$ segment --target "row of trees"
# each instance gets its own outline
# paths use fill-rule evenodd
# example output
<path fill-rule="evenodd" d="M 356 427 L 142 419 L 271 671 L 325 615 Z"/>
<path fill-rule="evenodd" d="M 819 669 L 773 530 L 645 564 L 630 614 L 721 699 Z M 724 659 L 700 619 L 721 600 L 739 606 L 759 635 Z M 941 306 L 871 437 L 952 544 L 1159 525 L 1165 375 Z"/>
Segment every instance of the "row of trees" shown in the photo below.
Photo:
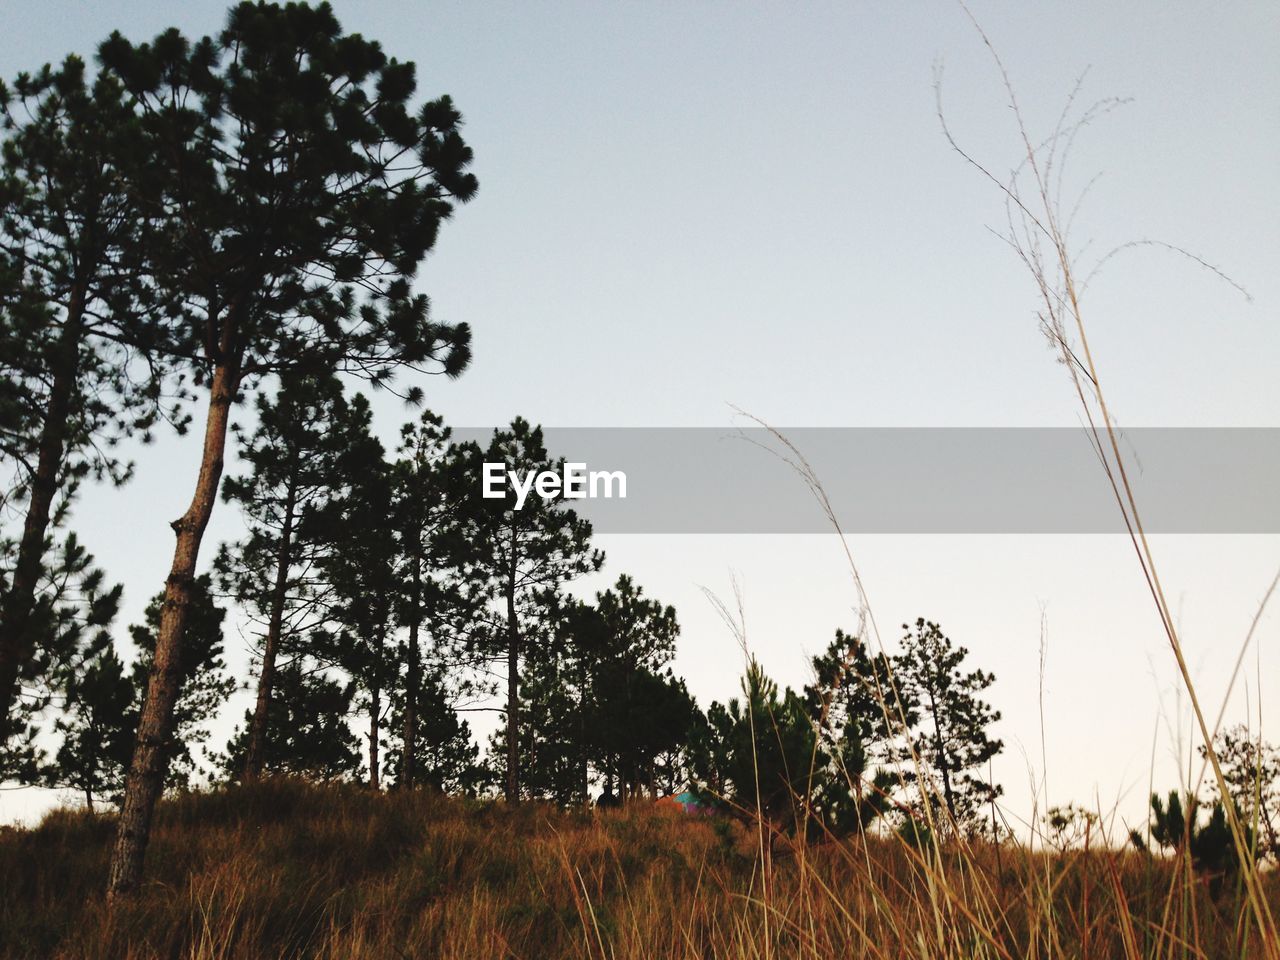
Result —
<path fill-rule="evenodd" d="M 906 830 L 975 833 L 985 831 L 1002 788 L 987 776 L 991 761 L 1004 747 L 990 732 L 1001 716 L 984 698 L 995 677 L 966 667 L 967 649 L 954 644 L 935 623 L 921 619 L 905 627 L 898 653 L 872 653 L 859 638 L 839 630 L 824 653 L 812 659 L 813 681 L 798 692 L 779 689 L 753 660 L 742 683 L 742 698 L 710 705 L 693 767 L 701 782 L 776 821 L 799 827 L 797 816 L 810 826 L 839 834 L 860 830 L 876 818 L 890 813 Z"/>
<path fill-rule="evenodd" d="M 391 459 L 373 435 L 369 405 L 360 395 L 348 399 L 336 377 L 285 380 L 276 398 L 259 397 L 254 431 L 239 432 L 240 458 L 248 472 L 225 480 L 222 497 L 239 505 L 247 529 L 241 540 L 221 546 L 212 574 L 194 580 L 173 732 L 166 747 L 170 786 L 183 783 L 195 729 L 213 716 L 231 692 L 222 659 L 224 602 L 244 615 L 257 642 L 254 705 L 217 763 L 228 777 L 249 780 L 268 772 L 324 777 L 357 775 L 362 758 L 346 720 L 357 712 L 366 718 L 363 770 L 375 789 L 387 774 L 401 787 L 426 782 L 442 789 L 474 789 L 479 775 L 469 732 L 450 704 L 457 695 L 489 688 L 487 665 L 501 660 L 518 706 L 521 659 L 533 645 L 552 643 L 547 625 L 571 609 L 561 590 L 571 577 L 599 566 L 604 557 L 589 547 L 590 527 L 570 512 L 534 501 L 517 513 L 512 502 L 479 497 L 479 462 L 499 455 L 536 468 L 550 467 L 539 430 L 521 420 L 494 435 L 488 448 L 449 442 L 450 431 L 429 411 L 402 429 L 400 446 Z M 141 655 L 129 673 L 109 643 L 82 650 L 77 670 L 64 673 L 66 701 L 59 724 L 66 736 L 54 766 L 41 771 L 43 779 L 80 788 L 88 798 L 121 790 L 120 762 L 133 738 L 142 677 L 149 675 L 162 601 L 148 609 L 148 625 L 132 631 Z M 619 583 L 624 605 L 644 604 L 625 576 Z M 519 796 L 518 751 L 511 752 L 509 781 Z M 584 619 L 587 605 L 576 604 L 572 615 Z"/>
<path fill-rule="evenodd" d="M 95 74 L 78 58 L 22 76 L 0 92 L 0 364 L 0 455 L 9 474 L 3 492 L 5 556 L 0 607 L 0 744 L 23 743 L 49 677 L 71 668 L 82 637 L 101 630 L 115 599 L 73 540 L 57 545 L 78 483 L 93 475 L 123 481 L 130 469 L 113 455 L 114 442 L 166 421 L 184 430 L 192 402 L 204 405 L 202 456 L 188 510 L 171 524 L 177 541 L 159 609 L 145 697 L 141 703 L 111 868 L 112 896 L 135 888 L 172 742 L 203 536 L 217 499 L 232 408 L 246 395 L 296 373 L 344 374 L 384 385 L 402 369 L 458 375 L 469 361 L 469 330 L 435 322 L 411 281 L 453 208 L 476 194 L 471 152 L 459 133 L 460 117 L 447 96 L 414 106 L 414 66 L 388 57 L 377 43 L 343 32 L 328 5 L 243 3 L 233 8 L 221 33 L 193 41 L 172 29 L 141 45 L 114 33 L 99 49 Z"/>
<path fill-rule="evenodd" d="M 227 775 L 247 780 L 272 771 L 322 777 L 356 774 L 359 756 L 343 718 L 357 711 L 366 717 L 364 772 L 375 788 L 388 773 L 399 786 L 425 782 L 447 789 L 473 789 L 485 776 L 475 765 L 467 729 L 448 704 L 458 694 L 493 692 L 486 678 L 498 673 L 506 680 L 506 727 L 492 739 L 490 770 L 499 771 L 508 800 L 535 795 L 568 804 L 588 802 L 594 778 L 614 797 L 702 782 L 720 795 L 742 796 L 761 779 L 770 810 L 788 807 L 815 764 L 820 791 L 858 788 L 869 761 L 904 770 L 895 780 L 882 775 L 874 791 L 882 798 L 895 783 L 911 784 L 920 758 L 940 776 L 939 793 L 951 818 L 967 821 L 995 792 L 975 773 L 1001 746 L 986 733 L 998 716 L 980 698 L 992 677 L 960 670 L 967 651 L 954 648 L 934 623 L 917 622 L 898 657 L 873 659 L 857 639 L 842 632 L 814 665 L 815 681 L 800 694 L 781 695 L 755 664 L 747 671 L 743 703 L 713 704 L 705 717 L 670 667 L 679 630 L 674 609 L 653 601 L 625 574 L 588 604 L 564 589 L 577 576 L 600 568 L 604 556 L 590 545 L 591 527 L 561 501 L 480 498 L 476 481 L 484 462 L 503 462 L 522 472 L 555 469 L 539 430 L 519 418 L 485 446 L 452 442 L 450 429 L 429 411 L 402 429 L 400 446 L 391 460 L 372 434 L 370 409 L 362 397 L 347 398 L 336 378 L 286 380 L 276 399 L 258 398 L 255 430 L 239 433 L 240 459 L 249 470 L 224 482 L 223 496 L 241 507 L 247 535 L 221 549 L 214 564 L 217 593 L 245 613 L 258 639 L 255 704 L 220 763 Z M 116 729 L 114 737 L 100 741 L 100 755 L 68 751 L 53 776 L 92 795 L 119 789 L 119 743 L 127 740 L 136 699 L 124 689 L 147 672 L 160 602 L 133 636 L 143 654 L 129 679 L 110 646 L 92 657 L 68 700 L 70 744 L 89 744 L 76 731 Z M 170 763 L 173 784 L 190 770 L 190 734 L 230 693 L 221 667 L 222 629 L 210 579 L 197 580 Z M 778 765 L 789 776 L 775 777 L 768 759 L 777 742 Z M 747 761 L 767 769 L 762 778 L 734 766 Z M 750 740 L 762 743 L 751 762 Z"/>
<path fill-rule="evenodd" d="M 415 71 L 363 37 L 344 33 L 328 5 L 239 3 L 220 33 L 193 41 L 172 29 L 141 45 L 115 34 L 99 47 L 95 71 L 74 55 L 0 88 L 0 619 L 0 761 L 8 778 L 74 782 L 90 796 L 120 794 L 121 808 L 109 882 L 113 897 L 137 886 L 157 797 L 193 770 L 206 720 L 233 688 L 221 653 L 227 604 L 256 624 L 255 704 L 217 762 L 231 776 L 250 779 L 269 771 L 368 778 L 469 790 L 499 769 L 505 796 L 585 800 L 596 781 L 617 797 L 693 780 L 736 800 L 781 810 L 780 791 L 860 824 L 884 797 L 927 796 L 933 770 L 950 819 L 963 820 L 994 790 L 975 772 L 1000 746 L 981 733 L 996 716 L 979 697 L 991 678 L 961 670 L 963 656 L 931 625 L 918 625 L 900 661 L 869 656 L 853 638 L 838 636 L 838 695 L 780 693 L 753 666 L 740 701 L 701 712 L 672 670 L 676 616 L 624 576 L 588 603 L 568 595 L 567 583 L 602 566 L 587 523 L 559 502 L 480 499 L 479 462 L 500 461 L 519 469 L 554 468 L 537 429 L 519 419 L 482 447 L 457 443 L 430 413 L 407 425 L 390 455 L 373 435 L 368 402 L 344 388 L 359 380 L 421 402 L 421 385 L 393 386 L 398 373 L 459 375 L 470 362 L 470 330 L 437 321 L 412 283 L 446 219 L 478 190 L 459 114 L 447 96 L 415 105 Z M 125 483 L 133 469 L 115 453 L 121 439 L 192 426 L 194 408 L 203 411 L 202 453 L 188 509 L 170 524 L 176 541 L 168 576 L 133 638 L 139 655 L 126 665 L 109 633 L 121 598 L 68 527 L 78 488 L 89 479 Z M 490 691 L 503 683 L 505 722 L 482 765 L 454 700 Z M 205 531 L 220 494 L 244 514 L 247 535 L 217 552 L 210 574 L 198 575 Z M 768 753 L 765 718 L 778 730 L 777 770 L 748 779 L 743 743 Z M 808 750 L 824 800 L 797 788 L 798 753 Z M 235 440 L 246 471 L 222 482 L 228 443 Z M 254 397 L 252 427 L 232 430 L 233 410 Z M 860 776 L 869 762 L 885 767 L 869 797 Z M 878 691 L 879 719 L 861 703 L 869 686 Z M 835 799 L 839 772 L 855 800 Z M 51 716 L 58 749 L 44 757 Z M 362 745 L 346 718 L 363 717 Z"/>
<path fill-rule="evenodd" d="M 1242 863 L 1228 824 L 1228 808 L 1232 808 L 1243 829 L 1244 845 L 1258 862 L 1280 860 L 1280 844 L 1275 817 L 1280 786 L 1280 750 L 1240 723 L 1217 732 L 1212 744 L 1222 770 L 1224 790 L 1216 783 L 1210 784 L 1207 800 L 1202 800 L 1193 790 L 1172 790 L 1164 797 L 1154 793 L 1150 799 L 1150 816 L 1145 830 L 1131 830 L 1130 841 L 1137 849 L 1148 851 L 1154 846 L 1170 851 L 1210 877 L 1214 890 L 1220 887 L 1224 878 L 1237 873 Z M 1207 752 L 1202 744 L 1197 750 L 1205 760 Z M 1207 814 L 1202 820 L 1201 809 Z"/>
<path fill-rule="evenodd" d="M 217 762 L 224 776 L 248 781 L 270 771 L 319 778 L 364 774 L 375 789 L 387 775 L 399 787 L 422 783 L 465 792 L 499 780 L 509 801 L 529 796 L 587 804 L 596 783 L 611 797 L 676 790 L 689 783 L 778 817 L 800 807 L 837 829 L 854 829 L 889 807 L 898 788 L 938 797 L 949 821 L 969 824 L 997 792 L 980 771 L 1001 747 L 987 732 L 998 716 L 980 697 L 993 678 L 963 669 L 966 650 L 954 647 L 935 623 L 916 622 L 897 657 L 872 657 L 858 639 L 842 632 L 813 664 L 815 680 L 800 693 L 780 693 L 756 663 L 750 664 L 739 699 L 701 711 L 670 667 L 679 630 L 675 610 L 647 597 L 626 574 L 588 603 L 566 592 L 574 577 L 600 568 L 604 555 L 590 546 L 591 527 L 561 500 L 480 498 L 481 464 L 500 461 L 521 472 L 555 470 L 539 429 L 519 419 L 481 446 L 451 441 L 451 430 L 429 411 L 404 426 L 391 458 L 373 435 L 370 407 L 362 396 L 348 397 L 336 377 L 286 377 L 275 397 L 259 396 L 253 430 L 235 430 L 244 474 L 226 478 L 221 492 L 245 517 L 245 536 L 221 547 L 210 575 L 194 580 L 173 728 L 164 751 L 169 786 L 184 784 L 195 768 L 193 749 L 233 688 L 222 659 L 224 602 L 242 612 L 257 640 L 254 705 Z M 162 619 L 163 595 L 131 635 L 141 655 L 127 671 L 114 648 L 97 637 L 81 651 L 76 670 L 64 672 L 63 744 L 37 778 L 82 790 L 87 799 L 120 793 Z M 490 764 L 479 764 L 469 731 L 452 706 L 458 696 L 494 693 L 494 675 L 506 680 L 505 727 L 492 738 Z M 347 721 L 356 714 L 365 718 L 362 752 Z M 937 784 L 918 784 L 925 768 L 938 776 Z M 866 782 L 871 763 L 883 768 Z"/>
<path fill-rule="evenodd" d="M 250 524 L 243 540 L 222 546 L 215 576 L 197 579 L 174 736 L 169 747 L 169 785 L 185 785 L 195 767 L 193 749 L 232 688 L 223 664 L 223 598 L 233 601 L 257 625 L 256 700 L 224 752 L 212 754 L 222 776 L 235 780 L 279 772 L 316 779 L 362 776 L 376 789 L 386 776 L 398 789 L 423 784 L 458 793 L 499 787 L 508 799 L 541 798 L 567 805 L 589 804 L 597 789 L 605 799 L 672 793 L 691 785 L 711 801 L 726 801 L 793 827 L 798 815 L 837 833 L 857 830 L 887 811 L 972 830 L 1000 790 L 980 774 L 1002 745 L 988 734 L 998 715 L 981 697 L 992 676 L 961 669 L 966 653 L 925 620 L 906 630 L 900 654 L 873 658 L 858 639 L 842 631 L 813 665 L 814 680 L 799 693 L 780 690 L 753 660 L 742 682 L 742 696 L 702 711 L 670 668 L 679 629 L 674 609 L 649 598 L 626 574 L 588 603 L 565 592 L 570 578 L 604 559 L 589 547 L 589 527 L 561 502 L 548 502 L 528 513 L 473 496 L 478 463 L 502 450 L 519 466 L 548 466 L 538 430 L 520 421 L 495 434 L 489 449 L 448 442 L 449 431 L 430 413 L 405 428 L 398 458 L 388 463 L 369 435 L 367 407 L 330 390 L 329 429 L 290 403 L 299 393 L 286 389 L 277 405 L 260 400 L 259 430 L 241 444 L 254 473 L 228 480 L 225 495 L 240 500 Z M 76 787 L 88 798 L 119 792 L 158 620 L 159 597 L 132 636 L 141 654 L 128 672 L 108 645 L 70 682 L 58 726 L 65 736 L 53 764 L 41 768 L 43 782 Z M 494 734 L 485 763 L 453 706 L 460 695 L 495 692 L 494 674 L 506 680 L 506 726 Z M 333 461 L 310 460 L 311 483 L 301 483 L 299 451 L 324 445 Z M 354 416 L 353 444 L 344 456 L 332 445 L 345 416 Z M 348 721 L 365 716 L 364 756 Z"/>
<path fill-rule="evenodd" d="M 676 790 L 689 783 L 780 819 L 800 808 L 835 830 L 855 829 L 889 808 L 929 769 L 939 780 L 914 794 L 939 797 L 949 820 L 970 825 L 998 790 L 979 775 L 1000 746 L 987 732 L 998 716 L 981 698 L 991 675 L 961 670 L 966 653 L 925 620 L 907 632 L 901 654 L 873 659 L 859 640 L 842 632 L 813 664 L 816 679 L 800 693 L 781 693 L 754 663 L 744 679 L 743 698 L 702 712 L 670 668 L 679 628 L 674 610 L 648 598 L 626 575 L 587 603 L 564 589 L 576 575 L 599 569 L 604 557 L 590 546 L 590 527 L 561 501 L 488 499 L 477 496 L 481 463 L 501 461 L 520 471 L 555 469 L 538 430 L 519 418 L 485 446 L 452 442 L 450 429 L 429 411 L 405 426 L 391 459 L 373 435 L 369 405 L 360 395 L 348 399 L 336 377 L 286 379 L 275 398 L 259 397 L 253 431 L 235 430 L 245 474 L 226 478 L 222 496 L 240 507 L 247 533 L 218 551 L 213 574 L 195 580 L 166 763 L 170 787 L 188 782 L 205 725 L 234 689 L 223 664 L 223 601 L 245 615 L 257 640 L 255 704 L 216 763 L 225 777 L 250 780 L 268 771 L 322 778 L 364 775 L 375 789 L 386 775 L 397 785 L 469 791 L 500 781 L 509 800 L 531 795 L 567 804 L 588 802 L 595 784 L 614 797 Z M 127 671 L 114 648 L 95 639 L 65 676 L 62 745 L 36 778 L 77 788 L 88 798 L 118 795 L 153 659 L 163 596 L 131 634 L 141 655 Z M 451 705 L 459 695 L 491 692 L 495 673 L 506 679 L 506 727 L 492 738 L 489 764 L 480 764 L 469 731 Z M 364 751 L 347 721 L 365 716 Z"/>

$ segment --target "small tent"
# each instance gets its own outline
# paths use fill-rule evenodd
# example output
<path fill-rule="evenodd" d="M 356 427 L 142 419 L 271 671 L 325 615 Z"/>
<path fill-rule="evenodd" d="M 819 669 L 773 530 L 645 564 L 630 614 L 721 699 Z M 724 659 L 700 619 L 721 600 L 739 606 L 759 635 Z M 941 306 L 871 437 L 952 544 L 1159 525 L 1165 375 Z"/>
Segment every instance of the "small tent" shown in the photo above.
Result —
<path fill-rule="evenodd" d="M 656 805 L 664 809 L 669 809 L 687 814 L 710 814 L 712 809 L 689 790 L 678 794 L 661 797 L 656 801 Z"/>

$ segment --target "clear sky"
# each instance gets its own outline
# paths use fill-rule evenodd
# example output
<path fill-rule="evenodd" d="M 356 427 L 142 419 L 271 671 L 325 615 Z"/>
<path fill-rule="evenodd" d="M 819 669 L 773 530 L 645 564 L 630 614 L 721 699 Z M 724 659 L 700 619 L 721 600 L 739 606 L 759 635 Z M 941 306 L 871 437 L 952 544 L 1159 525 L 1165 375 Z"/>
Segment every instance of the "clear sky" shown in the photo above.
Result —
<path fill-rule="evenodd" d="M 440 318 L 472 324 L 476 360 L 461 381 L 427 384 L 429 405 L 458 426 L 493 426 L 517 414 L 554 426 L 728 426 L 733 403 L 780 426 L 1076 425 L 1075 397 L 1037 329 L 1035 291 L 1022 266 L 986 228 L 1004 217 L 999 195 L 947 148 L 934 114 L 933 67 L 941 63 L 947 116 L 957 136 L 996 171 L 1018 162 L 1018 143 L 996 70 L 961 8 L 953 3 L 442 4 L 337 2 L 343 25 L 381 40 L 392 55 L 417 61 L 422 94 L 451 93 L 465 116 L 481 194 L 448 225 L 419 280 Z M 1132 102 L 1085 130 L 1072 156 L 1075 190 L 1100 173 L 1074 237 L 1099 252 L 1131 239 L 1156 238 L 1188 247 L 1225 269 L 1254 295 L 1252 304 L 1186 261 L 1145 249 L 1114 261 L 1091 289 L 1086 311 L 1112 407 L 1127 426 L 1280 425 L 1280 198 L 1279 9 L 1273 3 L 1152 2 L 972 4 L 1007 64 L 1031 123 L 1046 131 L 1086 67 L 1085 99 L 1121 95 Z M 852 541 L 884 632 L 921 614 L 937 621 L 999 679 L 992 692 L 1008 747 L 997 768 L 1013 817 L 1031 810 L 1028 765 L 1041 769 L 1039 667 L 1042 609 L 1049 625 L 1044 710 L 1052 801 L 1115 802 L 1139 818 L 1155 754 L 1157 786 L 1173 784 L 1176 731 L 1187 723 L 1173 691 L 1172 663 L 1128 543 L 1116 537 L 876 537 Z M 728 594 L 731 569 L 744 583 L 750 644 L 781 682 L 804 682 L 804 657 L 852 622 L 854 601 L 840 546 L 833 537 L 629 537 L 605 538 L 607 580 L 631 571 L 648 592 L 677 605 L 684 628 L 677 664 L 703 703 L 733 694 L 741 657 L 699 588 Z M 1231 659 L 1280 560 L 1280 537 L 1159 537 L 1155 545 L 1209 704 L 1219 704 Z M 199 452 L 193 442 L 165 437 L 137 455 L 138 478 L 125 490 L 88 490 L 73 523 L 127 595 L 121 634 L 163 582 L 172 544 L 167 522 L 184 509 Z M 0 36 L 0 74 L 7 76 L 71 52 L 87 53 L 113 28 L 141 40 L 172 24 L 194 35 L 220 26 L 224 4 L 48 0 L 8 8 Z M 1252 704 L 1275 702 L 1279 613 L 1264 618 L 1248 676 Z M 205 559 L 237 529 L 234 515 L 222 508 L 206 539 Z M 389 397 L 377 401 L 379 431 L 391 439 L 405 411 Z M 37 801 L 7 793 L 0 816 Z"/>

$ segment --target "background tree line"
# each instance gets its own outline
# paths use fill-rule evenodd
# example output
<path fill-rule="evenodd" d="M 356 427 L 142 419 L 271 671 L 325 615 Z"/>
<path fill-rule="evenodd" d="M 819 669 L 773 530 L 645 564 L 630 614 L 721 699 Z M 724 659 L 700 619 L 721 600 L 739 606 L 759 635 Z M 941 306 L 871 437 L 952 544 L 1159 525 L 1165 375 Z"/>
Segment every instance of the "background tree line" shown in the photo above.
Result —
<path fill-rule="evenodd" d="M 111 454 L 116 441 L 165 420 L 185 430 L 192 404 L 204 408 L 202 455 L 188 510 L 174 522 L 175 552 L 157 609 L 146 686 L 138 711 L 109 882 L 111 896 L 137 887 L 156 800 L 166 780 L 190 672 L 202 584 L 196 573 L 205 529 L 217 500 L 232 409 L 246 397 L 297 375 L 340 374 L 384 386 L 405 369 L 457 376 L 470 360 L 468 329 L 436 322 L 411 280 L 456 204 L 471 199 L 477 188 L 458 114 L 447 96 L 415 105 L 414 66 L 388 57 L 377 43 L 342 32 L 329 6 L 241 4 L 232 9 L 221 32 L 192 41 L 173 29 L 139 45 L 116 33 L 99 46 L 95 72 L 78 57 L 23 75 L 0 91 L 3 134 L 0 180 L 0 339 L 4 368 L 0 426 L 6 470 L 3 597 L 0 601 L 0 742 L 29 769 L 35 760 L 31 722 L 66 675 L 83 676 L 84 640 L 100 645 L 116 599 L 64 526 L 77 484 L 90 475 L 124 481 L 130 469 Z M 378 627 L 368 615 L 352 633 Z"/>

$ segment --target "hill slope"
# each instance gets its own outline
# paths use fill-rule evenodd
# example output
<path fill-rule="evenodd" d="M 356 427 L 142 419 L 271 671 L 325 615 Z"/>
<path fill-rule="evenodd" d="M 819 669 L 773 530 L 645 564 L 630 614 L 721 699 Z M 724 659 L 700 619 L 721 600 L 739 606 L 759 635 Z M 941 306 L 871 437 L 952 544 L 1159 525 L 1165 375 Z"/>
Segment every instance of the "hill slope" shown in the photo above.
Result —
<path fill-rule="evenodd" d="M 36 830 L 0 830 L 0 957 L 191 958 L 591 958 L 937 956 L 1154 956 L 1181 940 L 1199 944 L 1207 956 L 1240 955 L 1247 925 L 1238 926 L 1241 900 L 1228 879 L 1219 891 L 1165 862 L 1134 853 L 1094 852 L 1044 858 L 1011 847 L 948 851 L 928 862 L 896 840 L 858 839 L 799 847 L 780 837 L 770 853 L 750 824 L 664 812 L 647 803 L 602 813 L 565 812 L 534 804 L 516 808 L 423 794 L 374 794 L 353 785 L 320 786 L 280 781 L 179 797 L 162 804 L 147 864 L 148 885 L 134 902 L 109 912 L 101 900 L 114 821 L 77 812 L 55 811 Z"/>

